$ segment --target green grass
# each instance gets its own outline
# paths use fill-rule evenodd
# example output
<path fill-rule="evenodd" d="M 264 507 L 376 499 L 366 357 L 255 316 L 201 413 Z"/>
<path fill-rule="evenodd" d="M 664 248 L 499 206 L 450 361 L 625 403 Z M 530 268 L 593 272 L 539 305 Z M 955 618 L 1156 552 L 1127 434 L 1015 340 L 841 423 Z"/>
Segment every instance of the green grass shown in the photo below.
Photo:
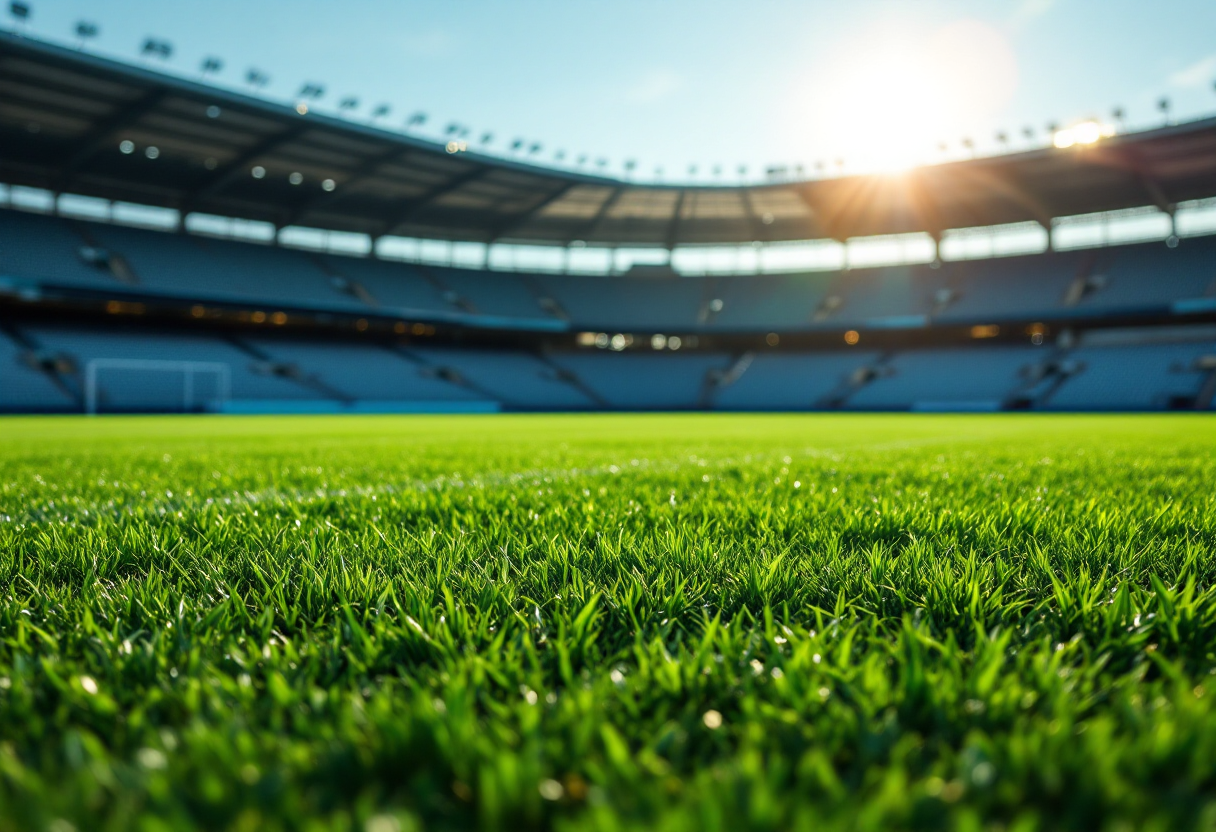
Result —
<path fill-rule="evenodd" d="M 1216 828 L 1216 420 L 1201 416 L 1139 417 L 743 416 L 736 415 L 414 418 L 0 419 L 0 830 L 320 829 L 385 831 L 423 829 L 1155 829 Z"/>

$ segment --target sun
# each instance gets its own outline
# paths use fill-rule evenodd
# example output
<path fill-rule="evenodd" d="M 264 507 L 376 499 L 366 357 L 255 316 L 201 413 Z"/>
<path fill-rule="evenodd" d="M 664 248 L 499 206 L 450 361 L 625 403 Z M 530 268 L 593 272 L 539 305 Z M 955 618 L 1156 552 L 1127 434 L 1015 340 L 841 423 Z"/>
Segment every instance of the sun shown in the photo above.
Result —
<path fill-rule="evenodd" d="M 978 21 L 959 21 L 930 32 L 872 32 L 845 46 L 829 58 L 810 79 L 809 106 L 802 119 L 808 142 L 829 152 L 833 166 L 838 158 L 852 172 L 897 172 L 942 158 L 941 143 L 958 147 L 967 134 L 998 113 L 1011 97 L 1017 78 L 1016 60 L 1002 33 Z"/>

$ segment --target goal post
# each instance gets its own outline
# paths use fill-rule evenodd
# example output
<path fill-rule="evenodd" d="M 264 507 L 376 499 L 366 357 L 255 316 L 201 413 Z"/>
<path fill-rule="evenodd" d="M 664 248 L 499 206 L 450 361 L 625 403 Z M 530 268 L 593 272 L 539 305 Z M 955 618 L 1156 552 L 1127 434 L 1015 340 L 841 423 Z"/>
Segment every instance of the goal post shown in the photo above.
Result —
<path fill-rule="evenodd" d="M 216 379 L 216 395 L 210 399 L 221 405 L 230 398 L 231 380 L 231 371 L 228 364 L 219 362 L 144 359 L 95 358 L 87 362 L 85 377 L 85 413 L 96 416 L 98 405 L 99 375 L 106 370 L 120 370 L 179 375 L 182 382 L 182 411 L 187 412 L 193 410 L 195 403 L 195 377 L 199 375 L 213 375 Z"/>

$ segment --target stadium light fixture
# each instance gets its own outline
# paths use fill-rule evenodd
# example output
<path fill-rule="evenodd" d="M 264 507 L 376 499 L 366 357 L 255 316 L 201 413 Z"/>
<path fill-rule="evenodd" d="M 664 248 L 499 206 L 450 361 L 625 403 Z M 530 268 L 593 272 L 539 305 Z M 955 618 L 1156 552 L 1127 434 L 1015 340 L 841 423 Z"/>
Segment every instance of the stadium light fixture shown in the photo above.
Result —
<path fill-rule="evenodd" d="M 156 57 L 162 60 L 167 60 L 172 56 L 173 50 L 172 44 L 167 41 L 149 37 L 144 40 L 141 49 L 141 57 Z"/>
<path fill-rule="evenodd" d="M 1083 146 L 1092 145 L 1104 138 L 1114 135 L 1115 129 L 1111 126 L 1091 119 L 1057 131 L 1053 135 L 1053 146 L 1062 149 L 1079 145 Z"/>
<path fill-rule="evenodd" d="M 566 151 L 562 150 L 555 151 L 554 160 L 559 163 L 564 161 L 566 156 Z"/>
<path fill-rule="evenodd" d="M 1112 109 L 1112 117 L 1118 124 L 1121 129 L 1123 128 L 1125 119 L 1125 112 L 1124 108 L 1120 106 L 1117 106 Z"/>
<path fill-rule="evenodd" d="M 585 165 L 588 161 L 588 154 L 580 154 L 577 160 L 577 165 L 581 166 Z"/>
<path fill-rule="evenodd" d="M 27 22 L 31 15 L 31 8 L 28 3 L 15 0 L 9 4 L 9 13 L 18 24 L 23 24 Z"/>
<path fill-rule="evenodd" d="M 1165 122 L 1167 125 L 1171 122 L 1169 116 L 1171 105 L 1171 100 L 1167 97 L 1162 97 L 1157 101 L 1157 106 L 1164 116 Z"/>
<path fill-rule="evenodd" d="M 75 33 L 79 41 L 78 48 L 82 50 L 86 41 L 97 37 L 99 33 L 99 28 L 97 24 L 90 21 L 80 20 L 75 25 Z"/>
<path fill-rule="evenodd" d="M 264 88 L 269 82 L 269 76 L 255 68 L 249 68 L 245 75 L 245 81 L 250 87 L 258 89 Z"/>
<path fill-rule="evenodd" d="M 223 67 L 223 60 L 214 56 L 209 56 L 204 58 L 201 64 L 201 75 L 205 78 L 208 74 L 217 73 L 221 71 Z"/>
<path fill-rule="evenodd" d="M 450 122 L 445 129 L 445 134 L 449 136 L 455 135 L 460 129 L 460 125 L 454 122 Z"/>
<path fill-rule="evenodd" d="M 325 91 L 325 87 L 319 83 L 313 82 L 307 82 L 300 88 L 299 97 L 303 99 L 316 100 L 322 97 Z"/>
<path fill-rule="evenodd" d="M 688 175 L 691 177 L 695 177 L 698 172 L 698 166 L 695 164 L 690 164 L 688 167 Z"/>
<path fill-rule="evenodd" d="M 359 105 L 359 99 L 354 96 L 345 96 L 339 103 L 339 109 L 343 111 L 348 111 L 356 109 Z"/>
<path fill-rule="evenodd" d="M 486 132 L 481 135 L 480 140 L 481 145 L 487 145 L 491 143 L 494 138 L 494 134 L 491 132 Z"/>
<path fill-rule="evenodd" d="M 382 103 L 374 108 L 371 114 L 371 118 L 374 120 L 385 117 L 391 112 L 391 106 L 386 103 Z"/>
<path fill-rule="evenodd" d="M 538 153 L 543 149 L 543 145 L 538 142 L 534 142 L 529 146 L 528 151 L 529 155 L 534 155 Z"/>
<path fill-rule="evenodd" d="M 426 113 L 422 112 L 414 112 L 407 120 L 406 124 L 407 128 L 410 128 L 423 125 L 427 120 L 428 117 Z"/>
<path fill-rule="evenodd" d="M 515 139 L 510 146 L 510 150 L 513 152 L 517 152 L 524 147 L 525 143 L 524 139 Z"/>
<path fill-rule="evenodd" d="M 596 160 L 596 164 L 601 170 L 607 167 L 609 163 L 607 158 L 602 158 L 602 157 Z"/>

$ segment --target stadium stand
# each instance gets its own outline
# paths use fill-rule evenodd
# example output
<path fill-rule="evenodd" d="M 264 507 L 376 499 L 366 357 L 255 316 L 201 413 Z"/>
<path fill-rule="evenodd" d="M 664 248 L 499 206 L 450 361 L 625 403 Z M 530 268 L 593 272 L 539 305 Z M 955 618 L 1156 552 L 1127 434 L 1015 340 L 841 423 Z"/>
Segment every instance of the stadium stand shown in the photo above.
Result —
<path fill-rule="evenodd" d="M 1159 344 L 1081 348 L 1069 355 L 1075 366 L 1075 373 L 1042 405 L 1049 410 L 1158 410 L 1189 406 L 1195 401 L 1212 369 L 1201 367 L 1200 359 L 1216 352 L 1216 342 L 1193 344 Z"/>
<path fill-rule="evenodd" d="M 745 359 L 746 365 L 738 368 L 737 375 L 723 380 L 713 400 L 716 408 L 734 410 L 803 410 L 824 408 L 844 398 L 861 379 L 857 374 L 880 358 L 879 354 L 870 352 L 837 352 L 821 354 L 771 354 L 753 355 Z"/>
<path fill-rule="evenodd" d="M 197 335 L 97 326 L 24 326 L 17 322 L 3 341 L 4 387 L 0 408 L 14 412 L 78 410 L 85 406 L 85 369 L 90 361 L 201 362 L 227 366 L 231 385 L 221 402 L 215 375 L 199 374 L 185 406 L 182 378 L 172 370 L 106 366 L 97 377 L 98 410 L 361 409 L 501 407 L 511 409 L 816 409 L 996 410 L 1011 407 L 1062 409 L 1160 409 L 1195 406 L 1213 370 L 1196 362 L 1213 351 L 1204 342 L 1037 348 L 1026 345 L 789 352 L 630 351 L 400 345 L 236 335 Z M 526 327 L 535 320 L 609 331 L 730 332 L 838 330 L 848 328 L 914 330 L 941 325 L 1155 311 L 1216 294 L 1216 239 L 1193 239 L 1174 249 L 1157 243 L 999 259 L 820 273 L 713 277 L 528 275 L 387 262 L 1 210 L 0 276 L 26 284 L 140 297 L 366 314 L 375 312 L 451 318 L 493 316 Z"/>
<path fill-rule="evenodd" d="M 0 412 L 317 411 L 684 409 L 1069 410 L 1209 408 L 1216 394 L 1216 330 L 1216 276 L 1216 238 L 1177 223 L 1176 208 L 1216 197 L 1216 118 L 1111 136 L 1083 153 L 1044 148 L 915 169 L 900 177 L 842 177 L 733 186 L 644 184 L 447 149 L 422 139 L 280 105 L 1 32 L 0 179 L 9 208 L 0 208 Z M 866 236 L 916 234 L 925 242 L 1000 226 L 1053 230 L 1076 220 L 1122 213 L 1162 221 L 1160 241 L 1100 247 L 978 259 L 805 272 L 688 276 L 662 265 L 636 266 L 621 274 L 510 272 L 355 256 L 286 245 L 330 238 L 327 230 L 359 235 L 372 251 L 408 251 L 375 245 L 381 238 L 482 245 L 489 264 L 492 245 L 598 246 L 615 263 L 614 247 L 664 247 L 672 264 L 686 247 L 820 240 L 842 251 Z M 282 244 L 243 242 L 221 236 L 229 219 L 256 223 Z M 169 231 L 119 224 L 132 206 L 180 229 Z"/>
<path fill-rule="evenodd" d="M 729 356 L 723 354 L 703 353 L 671 354 L 622 353 L 570 353 L 553 356 L 554 362 L 571 373 L 601 398 L 611 408 L 622 409 L 686 410 L 701 407 L 707 401 L 713 384 L 714 373 L 724 373 L 729 367 Z"/>

